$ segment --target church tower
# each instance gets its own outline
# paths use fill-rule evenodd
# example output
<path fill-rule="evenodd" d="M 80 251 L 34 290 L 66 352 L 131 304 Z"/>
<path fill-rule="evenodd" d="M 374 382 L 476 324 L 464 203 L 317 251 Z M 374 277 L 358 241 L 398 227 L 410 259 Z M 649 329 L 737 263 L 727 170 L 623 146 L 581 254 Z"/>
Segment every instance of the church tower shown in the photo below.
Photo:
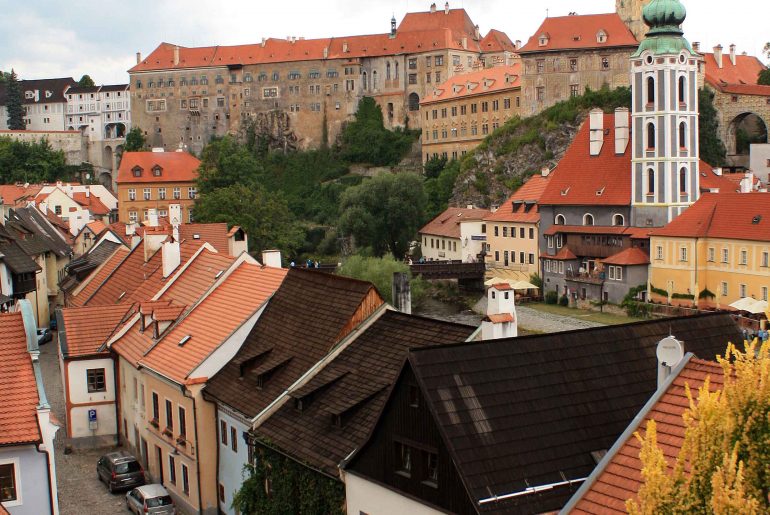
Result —
<path fill-rule="evenodd" d="M 643 23 L 642 14 L 643 7 L 651 0 L 616 0 L 616 12 L 620 17 L 622 21 L 626 24 L 638 41 L 643 39 L 647 31 L 647 26 Z"/>
<path fill-rule="evenodd" d="M 697 72 L 699 58 L 683 35 L 681 26 L 686 16 L 686 10 L 679 0 L 652 0 L 643 8 L 643 20 L 650 29 L 631 58 L 632 117 L 633 146 L 632 151 L 632 224 L 641 227 L 664 226 L 699 198 L 699 174 Z"/>

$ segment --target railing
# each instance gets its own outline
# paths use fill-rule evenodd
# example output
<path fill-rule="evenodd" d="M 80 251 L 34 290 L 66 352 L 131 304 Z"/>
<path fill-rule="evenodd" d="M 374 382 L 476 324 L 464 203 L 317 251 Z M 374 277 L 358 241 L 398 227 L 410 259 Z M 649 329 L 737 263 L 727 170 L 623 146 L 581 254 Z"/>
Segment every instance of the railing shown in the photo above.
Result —
<path fill-rule="evenodd" d="M 605 280 L 604 273 L 594 273 L 576 272 L 571 270 L 567 270 L 565 274 L 566 279 L 570 281 L 594 284 L 602 284 Z"/>
<path fill-rule="evenodd" d="M 484 262 L 467 263 L 457 260 L 451 261 L 434 261 L 409 265 L 413 275 L 420 275 L 426 279 L 472 279 L 483 278 L 486 268 Z"/>

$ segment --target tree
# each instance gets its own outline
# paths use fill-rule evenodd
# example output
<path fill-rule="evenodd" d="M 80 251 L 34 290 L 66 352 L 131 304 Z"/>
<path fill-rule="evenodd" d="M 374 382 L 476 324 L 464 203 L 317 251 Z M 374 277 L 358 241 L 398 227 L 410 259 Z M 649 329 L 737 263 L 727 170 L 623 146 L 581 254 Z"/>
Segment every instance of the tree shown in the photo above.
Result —
<path fill-rule="evenodd" d="M 696 402 L 688 386 L 686 392 L 690 405 L 683 415 L 685 427 L 684 441 L 670 474 L 664 455 L 657 442 L 656 426 L 654 420 L 648 421 L 644 438 L 636 434 L 641 443 L 642 477 L 644 481 L 636 500 L 626 501 L 627 508 L 632 515 L 642 515 L 658 513 L 751 514 L 768 513 L 770 509 L 770 360 L 770 343 L 766 342 L 760 346 L 754 341 L 743 353 L 730 343 L 724 358 L 718 358 L 724 372 L 722 389 L 713 391 L 708 380 L 699 390 Z"/>
<path fill-rule="evenodd" d="M 758 84 L 763 85 L 770 85 L 770 69 L 764 69 L 762 70 L 761 70 L 758 76 Z"/>
<path fill-rule="evenodd" d="M 295 220 L 285 201 L 279 194 L 270 194 L 257 185 L 232 185 L 201 194 L 196 201 L 194 215 L 196 221 L 207 223 L 226 222 L 230 226 L 239 225 L 247 232 L 250 249 L 258 251 L 275 248 L 280 249 L 285 256 L 293 255 L 304 241 L 304 233 Z"/>
<path fill-rule="evenodd" d="M 135 126 L 130 130 L 126 136 L 126 142 L 124 148 L 124 150 L 129 152 L 140 151 L 144 149 L 146 141 L 145 142 L 145 137 L 142 131 L 139 127 Z"/>
<path fill-rule="evenodd" d="M 409 243 L 414 237 L 424 219 L 424 208 L 426 201 L 422 180 L 419 176 L 410 173 L 396 174 L 387 173 L 379 175 L 360 185 L 349 188 L 341 197 L 339 228 L 343 234 L 353 236 L 359 246 L 370 247 L 375 256 L 381 256 L 389 251 L 398 259 L 407 253 Z"/>
<path fill-rule="evenodd" d="M 93 80 L 89 75 L 85 74 L 81 78 L 78 82 L 79 87 L 93 87 L 95 86 L 95 82 Z"/>
<path fill-rule="evenodd" d="M 408 274 L 410 278 L 410 286 L 413 305 L 418 304 L 423 298 L 426 290 L 424 281 L 420 278 L 413 278 L 408 265 L 401 261 L 397 261 L 391 256 L 385 256 L 381 258 L 353 255 L 344 261 L 337 273 L 340 275 L 370 282 L 375 285 L 378 291 L 386 302 L 392 303 L 392 282 L 393 274 L 399 272 Z"/>
<path fill-rule="evenodd" d="M 416 137 L 416 133 L 401 130 L 391 131 L 385 129 L 381 108 L 372 97 L 363 97 L 359 103 L 354 121 L 346 125 L 341 134 L 341 156 L 350 162 L 359 163 L 368 163 L 380 166 L 395 165 L 409 150 Z"/>
<path fill-rule="evenodd" d="M 24 109 L 22 103 L 22 93 L 19 81 L 13 68 L 7 82 L 7 92 L 6 107 L 8 115 L 7 123 L 9 130 L 25 130 Z"/>
<path fill-rule="evenodd" d="M 58 180 L 71 180 L 77 172 L 78 167 L 67 165 L 63 151 L 54 151 L 45 138 L 39 142 L 29 142 L 15 141 L 8 137 L 0 137 L 0 184 L 7 184 L 17 182 L 54 182 Z"/>
<path fill-rule="evenodd" d="M 453 194 L 455 185 L 460 172 L 461 166 L 460 161 L 456 160 L 452 160 L 441 170 L 435 178 L 427 178 L 425 182 L 425 190 L 428 202 L 427 207 L 427 218 L 431 219 L 444 211 L 448 207 L 449 201 Z"/>
<path fill-rule="evenodd" d="M 260 163 L 252 152 L 244 145 L 239 144 L 232 136 L 226 136 L 212 142 L 204 148 L 201 157 L 201 164 L 198 171 L 198 189 L 203 194 L 234 185 L 250 185 L 255 184 L 258 175 L 263 169 Z"/>
<path fill-rule="evenodd" d="M 699 138 L 700 158 L 713 166 L 723 166 L 726 161 L 726 149 L 724 144 L 718 136 L 718 129 L 717 112 L 713 104 L 714 92 L 707 88 L 701 88 L 698 95 L 699 113 Z"/>

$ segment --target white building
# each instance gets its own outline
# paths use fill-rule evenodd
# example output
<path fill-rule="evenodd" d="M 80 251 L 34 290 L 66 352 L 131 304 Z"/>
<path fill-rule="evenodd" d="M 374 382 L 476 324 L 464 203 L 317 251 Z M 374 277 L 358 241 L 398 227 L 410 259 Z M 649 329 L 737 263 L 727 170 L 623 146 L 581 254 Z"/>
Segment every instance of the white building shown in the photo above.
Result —
<path fill-rule="evenodd" d="M 22 94 L 22 101 L 25 111 L 26 131 L 62 131 L 66 130 L 65 121 L 65 116 L 67 101 L 65 94 L 68 89 L 78 84 L 71 77 L 63 78 L 32 80 L 20 80 L 19 84 Z M 7 100 L 5 87 L 0 92 L 0 131 L 9 129 L 7 122 L 8 115 L 6 106 Z"/>
<path fill-rule="evenodd" d="M 491 213 L 487 210 L 469 206 L 465 208 L 458 208 L 450 207 L 432 220 L 419 231 L 423 257 L 428 261 L 440 261 L 455 260 L 465 262 L 476 262 L 484 247 L 486 240 L 486 225 L 483 219 Z"/>
<path fill-rule="evenodd" d="M 750 144 L 750 169 L 759 180 L 766 184 L 770 181 L 770 143 L 766 143 L 762 144 Z"/>
<path fill-rule="evenodd" d="M 515 291 L 509 284 L 501 283 L 489 287 L 487 293 L 487 314 L 481 324 L 481 328 L 482 340 L 514 337 L 518 336 L 517 327 L 517 320 L 515 306 Z"/>
<path fill-rule="evenodd" d="M 74 86 L 67 91 L 66 124 L 68 130 L 81 130 L 86 134 L 91 142 L 124 138 L 130 129 L 130 102 L 127 84 L 87 87 Z"/>

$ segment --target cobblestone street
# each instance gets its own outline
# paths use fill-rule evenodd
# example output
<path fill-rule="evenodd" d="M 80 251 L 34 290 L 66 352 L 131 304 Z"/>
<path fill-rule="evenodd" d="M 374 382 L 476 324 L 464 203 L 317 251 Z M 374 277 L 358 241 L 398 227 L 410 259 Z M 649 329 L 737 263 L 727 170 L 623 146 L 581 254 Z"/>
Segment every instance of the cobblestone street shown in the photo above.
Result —
<path fill-rule="evenodd" d="M 550 313 L 545 313 L 526 306 L 520 305 L 516 307 L 519 324 L 520 327 L 526 330 L 549 333 L 596 327 L 603 325 L 599 323 Z"/>
<path fill-rule="evenodd" d="M 57 335 L 55 331 L 53 341 L 41 346 L 41 364 L 46 392 L 53 411 L 61 425 L 55 439 L 55 452 L 59 505 L 61 515 L 107 515 L 117 513 L 127 513 L 124 500 L 125 493 L 110 494 L 104 484 L 96 478 L 96 463 L 99 457 L 110 449 L 99 449 L 77 450 L 68 455 L 64 455 L 64 445 L 66 438 L 66 423 L 62 379 L 57 356 Z"/>

